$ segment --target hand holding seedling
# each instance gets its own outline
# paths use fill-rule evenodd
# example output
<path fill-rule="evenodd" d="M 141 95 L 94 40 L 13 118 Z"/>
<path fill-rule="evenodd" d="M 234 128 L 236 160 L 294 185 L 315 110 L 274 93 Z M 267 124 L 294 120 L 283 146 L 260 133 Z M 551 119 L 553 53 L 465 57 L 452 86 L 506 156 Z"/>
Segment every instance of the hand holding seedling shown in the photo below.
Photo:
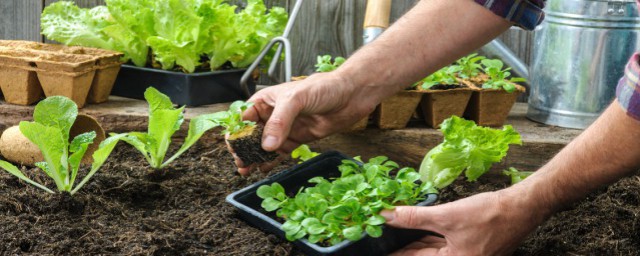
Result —
<path fill-rule="evenodd" d="M 263 89 L 257 92 L 249 101 L 254 103 L 253 107 L 248 108 L 243 114 L 244 120 L 250 120 L 260 123 L 265 123 L 262 139 L 262 147 L 267 151 L 273 151 L 278 150 L 286 152 L 290 152 L 300 144 L 323 138 L 333 133 L 346 129 L 356 122 L 372 112 L 377 103 L 373 97 L 365 97 L 366 92 L 354 90 L 349 80 L 344 80 L 333 74 L 337 71 L 329 73 L 321 73 L 315 74 L 302 81 L 288 83 Z M 239 172 L 245 174 L 250 172 L 253 167 L 239 165 Z"/>

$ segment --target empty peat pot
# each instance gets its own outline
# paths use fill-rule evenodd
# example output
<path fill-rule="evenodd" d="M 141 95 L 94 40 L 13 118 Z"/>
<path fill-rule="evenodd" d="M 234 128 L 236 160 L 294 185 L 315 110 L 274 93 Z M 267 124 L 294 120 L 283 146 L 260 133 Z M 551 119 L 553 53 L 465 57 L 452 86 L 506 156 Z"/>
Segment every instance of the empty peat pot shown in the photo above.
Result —
<path fill-rule="evenodd" d="M 0 137 L 0 154 L 9 161 L 14 163 L 26 166 L 35 166 L 35 163 L 44 161 L 43 155 L 37 146 L 30 141 L 23 135 L 18 126 L 12 126 L 4 131 Z M 83 158 L 82 163 L 87 164 L 91 163 L 92 159 L 92 155 L 99 146 L 100 143 L 105 140 L 105 132 L 97 120 L 90 116 L 79 113 L 70 131 L 70 141 L 76 136 L 83 133 L 93 131 L 97 132 L 93 143 L 88 148 Z"/>
<path fill-rule="evenodd" d="M 263 231 L 275 234 L 285 241 L 285 233 L 281 228 L 282 224 L 274 215 L 265 211 L 261 206 L 262 199 L 257 196 L 256 192 L 259 187 L 277 182 L 283 186 L 286 191 L 297 191 L 302 187 L 314 186 L 308 180 L 315 177 L 321 176 L 327 179 L 341 176 L 338 167 L 343 161 L 350 158 L 336 151 L 324 153 L 305 162 L 233 193 L 225 199 L 239 210 L 240 217 Z M 412 242 L 427 235 L 433 235 L 433 233 L 422 230 L 399 229 L 384 225 L 382 237 L 374 238 L 365 234 L 359 241 L 350 241 L 346 240 L 338 244 L 329 247 L 325 247 L 311 243 L 304 239 L 291 242 L 307 255 L 366 255 L 370 256 L 385 255 L 402 248 Z M 437 194 L 428 194 L 425 200 L 416 205 L 425 206 L 434 204 L 437 199 Z"/>

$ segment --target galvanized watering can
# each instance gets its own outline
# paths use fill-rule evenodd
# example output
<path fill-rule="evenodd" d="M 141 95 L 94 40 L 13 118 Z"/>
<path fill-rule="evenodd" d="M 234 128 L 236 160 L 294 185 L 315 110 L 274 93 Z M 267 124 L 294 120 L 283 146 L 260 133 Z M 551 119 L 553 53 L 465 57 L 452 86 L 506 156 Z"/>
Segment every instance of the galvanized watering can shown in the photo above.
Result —
<path fill-rule="evenodd" d="M 613 100 L 617 83 L 624 73 L 624 68 L 629 58 L 635 51 L 640 50 L 640 20 L 635 0 L 616 1 L 596 0 L 549 0 L 545 8 L 546 18 L 535 31 L 531 65 L 528 70 L 530 86 L 529 106 L 527 115 L 529 119 L 546 124 L 579 129 L 585 128 L 593 122 Z M 527 75 L 526 67 L 497 40 L 482 48 L 487 52 L 492 52 L 506 60 L 505 62 L 514 66 L 514 73 L 523 76 Z"/>

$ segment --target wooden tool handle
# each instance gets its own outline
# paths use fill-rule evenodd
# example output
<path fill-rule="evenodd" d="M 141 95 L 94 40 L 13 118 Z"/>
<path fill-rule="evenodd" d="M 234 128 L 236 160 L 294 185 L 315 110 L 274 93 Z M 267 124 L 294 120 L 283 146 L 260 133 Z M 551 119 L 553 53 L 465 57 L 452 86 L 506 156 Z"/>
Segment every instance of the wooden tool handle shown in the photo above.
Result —
<path fill-rule="evenodd" d="M 391 10 L 391 0 L 368 0 L 364 22 L 364 28 L 374 27 L 387 28 L 389 27 L 389 22 Z"/>

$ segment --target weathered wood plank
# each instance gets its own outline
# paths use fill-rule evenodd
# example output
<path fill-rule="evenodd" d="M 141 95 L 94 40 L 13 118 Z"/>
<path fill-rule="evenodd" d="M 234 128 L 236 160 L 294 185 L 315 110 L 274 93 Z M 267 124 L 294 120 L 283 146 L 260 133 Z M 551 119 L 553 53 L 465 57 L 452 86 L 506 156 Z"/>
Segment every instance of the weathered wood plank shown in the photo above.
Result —
<path fill-rule="evenodd" d="M 398 130 L 380 130 L 372 127 L 367 130 L 344 134 L 339 134 L 311 143 L 311 147 L 319 151 L 337 150 L 352 156 L 359 155 L 366 159 L 380 155 L 385 155 L 405 166 L 417 167 L 428 150 L 440 143 L 442 139 L 441 133 L 437 130 L 428 128 L 423 124 L 414 121 L 409 128 Z M 495 169 L 504 169 L 508 167 L 514 167 L 524 170 L 535 170 L 543 164 L 574 138 L 582 131 L 543 125 L 527 120 L 525 116 L 527 105 L 519 102 L 512 111 L 507 122 L 515 127 L 522 136 L 523 146 L 512 146 L 506 159 L 501 163 L 495 165 Z M 145 101 L 115 97 L 111 97 L 109 102 L 85 107 L 80 112 L 94 116 L 103 126 L 107 132 L 145 131 L 147 126 L 147 105 Z M 23 120 L 29 120 L 32 115 L 33 107 L 10 105 L 2 103 L 0 107 L 0 131 L 17 124 Z M 213 105 L 186 109 L 186 120 L 201 114 L 215 112 L 227 109 L 229 104 L 215 104 Z M 186 136 L 187 123 L 185 122 L 176 137 Z M 216 137 L 215 133 L 210 133 L 206 137 Z"/>
<path fill-rule="evenodd" d="M 384 155 L 405 166 L 418 167 L 426 153 L 442 141 L 442 135 L 438 130 L 426 128 L 422 125 L 411 124 L 410 128 L 398 130 L 381 130 L 374 128 L 370 128 L 364 131 L 347 134 L 338 134 L 312 143 L 311 147 L 318 151 L 337 150 L 352 156 L 360 155 L 365 159 L 380 155 Z M 514 167 L 524 170 L 534 170 L 538 168 L 552 157 L 562 148 L 581 133 L 581 130 L 576 130 L 543 125 L 525 119 L 527 105 L 523 103 L 517 103 L 510 113 L 507 123 L 512 125 L 522 136 L 523 146 L 512 146 L 507 156 L 502 163 L 494 165 L 494 169 L 505 169 L 509 167 Z"/>
<path fill-rule="evenodd" d="M 42 41 L 42 37 L 40 35 L 40 14 L 42 10 L 42 0 L 2 0 L 0 3 L 0 39 L 23 40 Z"/>

